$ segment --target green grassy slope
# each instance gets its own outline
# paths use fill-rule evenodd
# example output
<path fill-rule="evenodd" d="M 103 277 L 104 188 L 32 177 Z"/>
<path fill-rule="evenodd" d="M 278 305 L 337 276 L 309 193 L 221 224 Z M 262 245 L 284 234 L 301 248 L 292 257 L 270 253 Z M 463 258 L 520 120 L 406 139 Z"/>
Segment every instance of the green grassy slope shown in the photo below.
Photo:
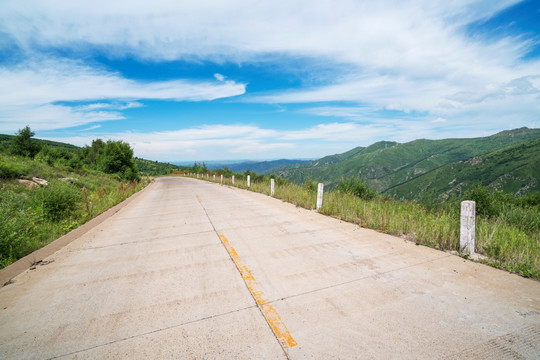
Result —
<path fill-rule="evenodd" d="M 186 169 L 186 167 L 172 164 L 155 161 L 147 160 L 139 158 L 135 158 L 135 162 L 139 171 L 140 175 L 153 176 L 169 174 L 176 171 L 182 171 Z"/>
<path fill-rule="evenodd" d="M 60 150 L 73 151 L 77 151 L 78 147 L 70 144 L 40 139 L 34 139 L 33 137 L 32 141 L 39 145 L 40 147 L 45 145 L 51 148 L 54 148 Z M 0 150 L 8 150 L 11 144 L 12 139 L 16 136 L 10 135 L 0 134 Z"/>
<path fill-rule="evenodd" d="M 382 191 L 413 179 L 446 164 L 463 160 L 514 145 L 540 138 L 540 129 L 521 128 L 502 132 L 488 137 L 467 139 L 417 140 L 407 143 L 401 144 L 389 142 L 378 142 L 366 148 L 356 148 L 346 153 L 324 158 L 294 167 L 285 167 L 275 172 L 293 182 L 302 183 L 311 178 L 315 181 L 322 181 L 330 188 L 334 187 L 340 179 L 353 176 L 363 178 L 378 191 Z"/>
<path fill-rule="evenodd" d="M 154 176 L 168 174 L 175 171 L 183 171 L 186 167 L 155 161 L 138 158 L 134 158 L 140 175 L 147 176 Z M 32 138 L 32 141 L 40 147 L 47 146 L 54 149 L 68 152 L 69 153 L 74 153 L 80 150 L 81 148 L 75 145 L 59 142 Z M 10 135 L 0 134 L 0 151 L 8 152 L 11 145 L 12 139 L 16 136 Z"/>
<path fill-rule="evenodd" d="M 489 186 L 499 190 L 519 196 L 534 192 L 540 191 L 540 138 L 533 141 L 513 146 L 483 155 L 473 157 L 465 161 L 460 161 L 445 165 L 405 183 L 388 189 L 385 193 L 399 199 L 427 201 L 434 199 L 443 200 L 456 196 L 460 196 L 463 192 L 477 185 Z"/>

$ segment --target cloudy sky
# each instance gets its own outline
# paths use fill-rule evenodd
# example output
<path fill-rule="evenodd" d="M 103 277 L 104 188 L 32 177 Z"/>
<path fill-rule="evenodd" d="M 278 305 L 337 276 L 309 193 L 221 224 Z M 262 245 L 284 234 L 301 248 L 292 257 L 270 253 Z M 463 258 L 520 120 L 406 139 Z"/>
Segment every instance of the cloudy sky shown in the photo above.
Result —
<path fill-rule="evenodd" d="M 36 137 L 84 145 L 97 138 L 129 141 L 137 156 L 153 160 L 172 161 L 247 159 L 315 158 L 384 140 L 409 141 L 419 138 L 476 137 L 523 126 L 540 128 L 540 2 L 536 0 L 425 0 L 411 1 L 395 0 L 361 1 L 291 0 L 101 1 L 37 1 L 1 0 L 0 5 L 0 133 L 12 134 L 28 124 L 36 133 Z"/>

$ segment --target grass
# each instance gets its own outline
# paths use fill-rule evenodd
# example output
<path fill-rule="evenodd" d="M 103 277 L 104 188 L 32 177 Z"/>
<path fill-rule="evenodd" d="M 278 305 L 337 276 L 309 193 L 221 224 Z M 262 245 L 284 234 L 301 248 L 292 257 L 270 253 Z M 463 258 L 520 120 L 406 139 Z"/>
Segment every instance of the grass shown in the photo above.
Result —
<path fill-rule="evenodd" d="M 404 238 L 411 241 L 437 249 L 459 251 L 459 203 L 457 202 L 438 207 L 427 207 L 418 203 L 394 200 L 383 196 L 377 196 L 370 200 L 365 200 L 353 195 L 338 191 L 324 192 L 323 205 L 319 212 L 367 228 Z M 540 279 L 540 261 L 539 257 L 540 239 L 540 214 L 535 207 L 528 209 L 513 206 L 503 211 L 500 216 L 490 218 L 477 216 L 476 223 L 476 252 L 485 256 L 484 262 L 495 267 L 536 279 Z M 308 184 L 302 186 L 287 182 L 279 185 L 276 181 L 274 197 L 307 209 L 316 209 L 316 188 Z M 248 190 L 270 195 L 270 181 L 267 177 L 264 181 L 253 182 Z M 246 180 L 236 178 L 234 186 L 243 189 L 248 189 Z M 200 179 L 220 183 L 219 175 L 215 180 L 211 177 Z M 224 178 L 224 185 L 232 186 L 231 178 Z"/>
<path fill-rule="evenodd" d="M 56 167 L 23 157 L 0 154 L 0 269 L 40 248 L 122 201 L 141 189 L 149 183 L 148 179 L 131 182 L 120 182 L 113 176 L 90 170 L 73 171 L 68 168 Z M 47 180 L 50 184 L 46 187 L 28 188 L 18 183 L 15 178 L 21 175 L 31 178 L 35 176 Z"/>

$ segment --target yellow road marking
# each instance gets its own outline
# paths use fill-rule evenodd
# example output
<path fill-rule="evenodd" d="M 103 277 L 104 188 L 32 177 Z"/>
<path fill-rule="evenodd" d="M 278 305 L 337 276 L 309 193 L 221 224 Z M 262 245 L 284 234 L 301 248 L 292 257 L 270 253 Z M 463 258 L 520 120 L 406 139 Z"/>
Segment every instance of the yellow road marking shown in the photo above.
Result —
<path fill-rule="evenodd" d="M 196 197 L 200 203 L 202 203 L 202 199 L 196 194 Z"/>
<path fill-rule="evenodd" d="M 263 292 L 259 287 L 255 279 L 247 267 L 242 262 L 236 251 L 230 244 L 227 238 L 222 234 L 219 235 L 223 243 L 241 274 L 249 289 L 256 301 L 262 312 L 278 339 L 286 346 L 293 347 L 297 345 L 297 342 L 293 339 L 278 313 L 272 305 L 268 304 L 268 300 Z"/>

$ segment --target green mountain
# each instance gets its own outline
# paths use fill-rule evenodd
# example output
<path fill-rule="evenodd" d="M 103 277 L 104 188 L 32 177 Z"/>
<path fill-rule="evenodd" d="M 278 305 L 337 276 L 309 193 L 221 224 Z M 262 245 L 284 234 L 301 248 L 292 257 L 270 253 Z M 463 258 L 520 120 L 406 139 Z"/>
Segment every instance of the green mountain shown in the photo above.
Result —
<path fill-rule="evenodd" d="M 434 199 L 443 200 L 456 196 L 460 196 L 466 190 L 477 185 L 489 186 L 497 190 L 502 190 L 515 196 L 523 195 L 540 190 L 540 138 L 533 141 L 513 146 L 483 155 L 473 157 L 465 161 L 461 161 L 445 165 L 409 181 L 386 190 L 385 193 L 399 199 L 426 201 Z"/>
<path fill-rule="evenodd" d="M 324 182 L 327 187 L 332 188 L 336 186 L 340 179 L 350 177 L 361 177 L 370 185 L 381 192 L 407 182 L 442 166 L 451 163 L 465 160 L 511 146 L 531 141 L 540 138 L 540 129 L 521 128 L 502 132 L 486 137 L 466 139 L 454 139 L 432 140 L 421 139 L 402 144 L 393 142 L 378 142 L 368 147 L 359 147 L 342 154 L 328 156 L 318 160 L 296 165 L 287 166 L 277 170 L 277 174 L 291 181 L 298 183 L 303 183 L 310 179 L 317 181 Z"/>
<path fill-rule="evenodd" d="M 268 174 L 272 173 L 275 169 L 280 168 L 286 165 L 295 164 L 306 162 L 305 160 L 297 160 L 282 159 L 278 160 L 267 161 L 249 162 L 244 162 L 236 164 L 232 164 L 227 167 L 232 171 L 241 173 L 247 170 L 255 172 L 259 174 Z M 216 168 L 225 168 L 223 166 Z"/>

